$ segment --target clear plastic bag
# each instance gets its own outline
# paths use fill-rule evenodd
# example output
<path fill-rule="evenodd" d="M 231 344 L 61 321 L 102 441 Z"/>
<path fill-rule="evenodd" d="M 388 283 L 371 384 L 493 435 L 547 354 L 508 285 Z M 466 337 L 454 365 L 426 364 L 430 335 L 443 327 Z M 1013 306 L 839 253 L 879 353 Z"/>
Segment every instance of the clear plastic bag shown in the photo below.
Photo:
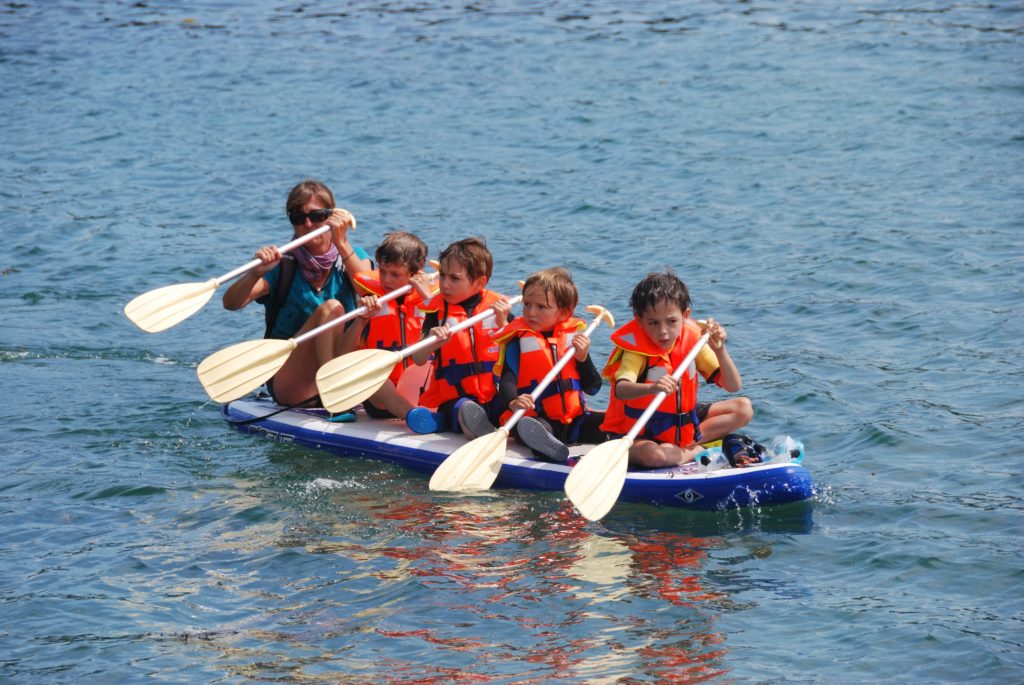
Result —
<path fill-rule="evenodd" d="M 804 452 L 804 447 L 802 442 L 787 435 L 774 437 L 769 443 L 764 462 L 773 463 L 793 462 L 799 463 L 803 460 Z"/>

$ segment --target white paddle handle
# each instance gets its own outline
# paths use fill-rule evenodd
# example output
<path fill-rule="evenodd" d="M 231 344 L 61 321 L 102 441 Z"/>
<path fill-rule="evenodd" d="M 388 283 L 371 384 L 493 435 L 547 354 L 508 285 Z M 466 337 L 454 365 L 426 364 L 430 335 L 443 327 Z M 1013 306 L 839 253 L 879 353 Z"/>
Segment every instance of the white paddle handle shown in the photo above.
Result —
<path fill-rule="evenodd" d="M 337 319 L 325 323 L 320 326 L 292 339 L 295 346 L 319 334 L 354 318 L 366 312 L 367 308 L 363 306 L 346 313 Z M 410 283 L 397 289 L 378 297 L 378 303 L 384 303 L 408 293 L 413 289 L 413 284 Z M 431 279 L 435 278 L 438 274 L 436 272 L 429 274 Z M 436 267 L 437 263 L 431 260 L 431 265 Z"/>
<path fill-rule="evenodd" d="M 348 321 L 366 312 L 368 307 L 362 306 L 348 312 L 338 318 L 323 324 L 299 336 L 293 338 L 293 342 L 297 345 L 330 329 Z M 410 283 L 377 298 L 378 303 L 383 303 L 401 296 L 410 292 L 413 287 Z"/>
<path fill-rule="evenodd" d="M 637 437 L 644 428 L 648 421 L 658 408 L 667 395 L 665 392 L 659 392 L 653 399 L 650 404 L 624 438 L 633 441 Z M 672 374 L 672 378 L 678 381 L 684 372 L 693 362 L 700 351 L 708 341 L 710 333 L 705 333 L 701 337 Z"/>
<path fill-rule="evenodd" d="M 531 399 L 535 402 L 547 387 L 558 375 L 561 370 L 567 365 L 569 361 L 575 354 L 575 348 L 569 348 L 558 360 L 553 367 L 543 378 L 533 391 L 530 394 Z M 504 424 L 504 428 L 510 430 L 526 413 L 527 409 L 518 409 L 512 415 Z M 602 313 L 584 330 L 583 334 L 587 336 L 591 335 L 595 329 L 599 326 L 605 315 Z"/>
<path fill-rule="evenodd" d="M 278 248 L 279 253 L 284 254 L 331 230 L 329 223 L 325 225 L 305 235 L 295 239 Z M 261 259 L 255 258 L 249 262 L 231 271 L 216 279 L 217 287 L 243 274 L 262 263 Z"/>
<path fill-rule="evenodd" d="M 449 329 L 450 333 L 455 333 L 470 327 L 492 315 L 494 306 L 469 318 L 453 326 Z M 400 354 L 402 359 L 406 358 L 417 352 L 430 346 L 437 342 L 439 339 L 436 335 L 431 335 L 419 342 L 405 348 Z M 509 300 L 509 305 L 513 306 L 519 303 L 522 299 L 522 295 L 517 295 Z"/>

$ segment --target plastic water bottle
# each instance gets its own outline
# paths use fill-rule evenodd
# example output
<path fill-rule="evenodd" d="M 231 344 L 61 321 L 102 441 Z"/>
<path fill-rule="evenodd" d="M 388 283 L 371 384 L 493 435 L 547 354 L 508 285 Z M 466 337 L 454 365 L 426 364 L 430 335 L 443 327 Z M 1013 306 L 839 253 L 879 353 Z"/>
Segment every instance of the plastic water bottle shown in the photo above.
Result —
<path fill-rule="evenodd" d="M 695 460 L 699 472 L 710 472 L 729 467 L 729 461 L 722 451 L 721 447 L 715 447 L 706 449 L 696 455 Z"/>
<path fill-rule="evenodd" d="M 802 442 L 787 435 L 775 437 L 770 442 L 765 457 L 765 463 L 784 463 L 792 461 L 798 463 L 802 461 L 804 454 L 804 447 Z"/>

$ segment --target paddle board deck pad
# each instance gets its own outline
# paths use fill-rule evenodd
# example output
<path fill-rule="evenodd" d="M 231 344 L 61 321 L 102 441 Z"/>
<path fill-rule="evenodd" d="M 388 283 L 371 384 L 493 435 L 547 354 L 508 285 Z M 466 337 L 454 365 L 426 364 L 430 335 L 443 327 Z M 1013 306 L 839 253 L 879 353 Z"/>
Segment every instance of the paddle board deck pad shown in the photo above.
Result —
<path fill-rule="evenodd" d="M 466 443 L 462 434 L 448 433 L 420 435 L 409 432 L 403 421 L 370 419 L 360 408 L 356 409 L 357 421 L 349 423 L 331 423 L 324 409 L 281 410 L 280 406 L 268 399 L 246 398 L 222 406 L 222 417 L 241 432 L 254 433 L 279 442 L 298 445 L 341 455 L 387 461 L 431 475 L 447 456 Z M 810 472 L 800 463 L 788 462 L 763 464 L 745 468 L 727 468 L 703 473 L 692 463 L 670 468 L 628 471 L 619 500 L 696 510 L 721 510 L 729 508 L 783 504 L 809 499 L 814 493 Z M 495 487 L 561 491 L 571 467 L 594 445 L 571 446 L 568 465 L 554 464 L 535 459 L 527 448 L 510 439 Z"/>

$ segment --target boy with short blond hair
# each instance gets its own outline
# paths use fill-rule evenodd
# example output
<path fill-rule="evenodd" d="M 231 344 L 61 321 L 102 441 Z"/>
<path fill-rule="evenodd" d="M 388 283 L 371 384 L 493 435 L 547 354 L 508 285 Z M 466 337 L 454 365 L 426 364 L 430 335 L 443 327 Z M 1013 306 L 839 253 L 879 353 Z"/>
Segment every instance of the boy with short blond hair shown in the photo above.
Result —
<path fill-rule="evenodd" d="M 568 458 L 568 444 L 603 442 L 604 436 L 600 429 L 604 413 L 591 411 L 586 403 L 584 395 L 595 395 L 602 387 L 602 380 L 589 354 L 590 339 L 580 331 L 587 326 L 573 314 L 578 301 L 578 293 L 569 271 L 560 266 L 530 274 L 523 286 L 523 314 L 494 335 L 500 346 L 495 372 L 498 377 L 498 409 L 501 413 L 500 422 L 507 421 L 511 414 L 521 409 L 527 412 L 512 430 L 512 436 L 529 447 L 536 457 L 563 464 Z M 574 354 L 568 363 L 534 401 L 531 395 L 560 359 L 571 350 Z M 487 432 L 486 425 L 476 432 Z"/>

